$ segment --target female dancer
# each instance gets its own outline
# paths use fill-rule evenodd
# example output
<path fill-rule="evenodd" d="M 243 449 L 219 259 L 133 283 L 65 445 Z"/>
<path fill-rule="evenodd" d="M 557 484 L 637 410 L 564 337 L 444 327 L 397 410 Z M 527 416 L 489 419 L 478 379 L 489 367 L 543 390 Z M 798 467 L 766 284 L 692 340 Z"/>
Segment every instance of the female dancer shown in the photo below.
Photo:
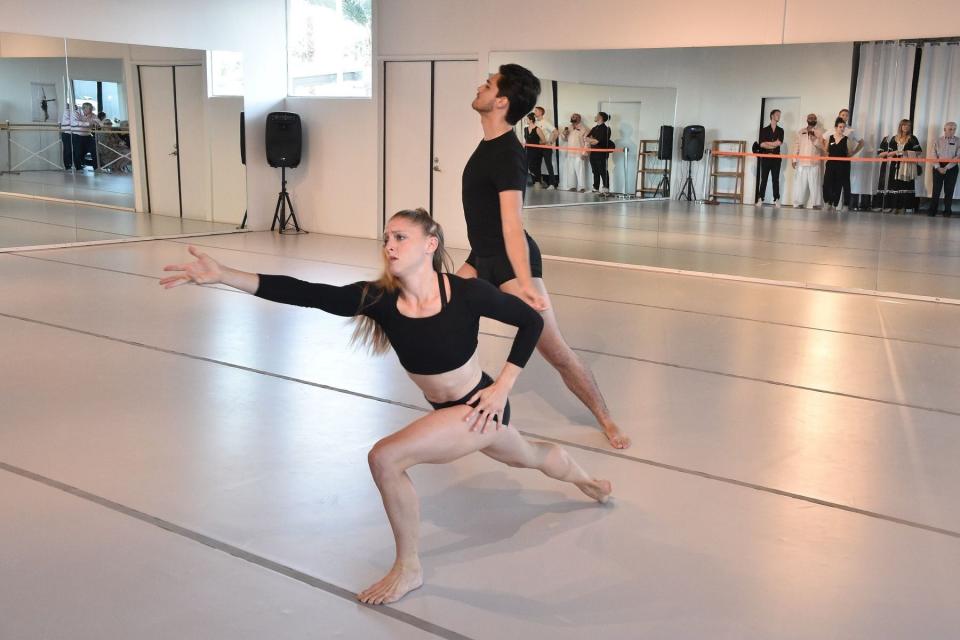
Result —
<path fill-rule="evenodd" d="M 538 313 L 518 298 L 503 293 L 483 280 L 461 278 L 441 271 L 451 263 L 444 249 L 442 228 L 423 209 L 400 211 L 389 220 L 384 236 L 385 271 L 378 280 L 341 286 L 309 283 L 284 276 L 252 274 L 228 268 L 190 246 L 195 262 L 168 266 L 163 270 L 183 273 L 160 280 L 165 289 L 191 282 L 202 284 L 222 283 L 275 302 L 318 308 L 336 315 L 356 318 L 354 340 L 381 354 L 392 345 L 402 365 L 435 410 L 375 444 L 367 458 L 396 540 L 396 561 L 386 576 L 359 594 L 357 599 L 370 604 L 390 604 L 423 584 L 418 548 L 419 501 L 407 470 L 418 464 L 451 462 L 477 450 L 509 466 L 536 469 L 552 478 L 574 484 L 590 498 L 605 503 L 611 492 L 610 482 L 592 478 L 557 444 L 526 440 L 510 424 L 509 392 L 536 345 L 543 323 Z M 496 381 L 481 370 L 476 352 L 481 315 L 518 327 L 508 359 Z"/>

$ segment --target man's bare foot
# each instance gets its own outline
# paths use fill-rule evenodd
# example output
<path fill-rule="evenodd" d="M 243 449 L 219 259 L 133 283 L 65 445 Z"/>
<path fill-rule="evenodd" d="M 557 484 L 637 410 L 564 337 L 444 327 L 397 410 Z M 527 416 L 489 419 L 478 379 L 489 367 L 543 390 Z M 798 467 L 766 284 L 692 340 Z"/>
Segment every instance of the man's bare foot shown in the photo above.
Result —
<path fill-rule="evenodd" d="M 409 592 L 422 586 L 422 569 L 418 563 L 414 566 L 403 566 L 395 565 L 385 577 L 357 595 L 357 599 L 362 602 L 376 605 L 396 602 Z"/>
<path fill-rule="evenodd" d="M 593 479 L 592 482 L 577 485 L 580 490 L 589 497 L 601 503 L 606 503 L 612 491 L 612 484 L 607 480 Z"/>
<path fill-rule="evenodd" d="M 603 426 L 604 433 L 612 446 L 617 449 L 625 449 L 630 447 L 632 443 L 630 439 L 615 423 L 611 422 Z"/>

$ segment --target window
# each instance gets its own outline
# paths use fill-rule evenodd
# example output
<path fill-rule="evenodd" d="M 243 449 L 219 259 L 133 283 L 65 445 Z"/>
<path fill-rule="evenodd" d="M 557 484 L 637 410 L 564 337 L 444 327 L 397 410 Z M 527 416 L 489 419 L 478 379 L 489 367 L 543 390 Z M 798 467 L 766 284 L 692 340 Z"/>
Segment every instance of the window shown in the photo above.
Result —
<path fill-rule="evenodd" d="M 288 0 L 287 9 L 288 67 L 288 96 L 349 97 L 371 98 L 372 94 L 372 11 L 371 0 Z"/>
<path fill-rule="evenodd" d="M 242 96 L 244 92 L 243 69 L 243 58 L 242 53 L 229 51 L 209 51 L 208 56 L 208 92 L 210 96 Z"/>
<path fill-rule="evenodd" d="M 115 82 L 86 80 L 73 80 L 74 107 L 80 108 L 84 102 L 92 103 L 94 114 L 105 113 L 105 117 L 118 122 L 127 119 L 126 107 L 121 85 Z"/>

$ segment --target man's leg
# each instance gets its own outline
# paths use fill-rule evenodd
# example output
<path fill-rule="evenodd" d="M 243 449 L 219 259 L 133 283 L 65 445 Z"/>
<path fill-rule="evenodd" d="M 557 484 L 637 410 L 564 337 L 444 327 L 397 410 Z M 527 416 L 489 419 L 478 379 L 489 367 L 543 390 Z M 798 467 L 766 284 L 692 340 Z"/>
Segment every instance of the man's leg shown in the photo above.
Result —
<path fill-rule="evenodd" d="M 945 207 L 944 211 L 946 216 L 952 215 L 952 206 L 954 193 L 960 171 L 960 167 L 955 167 L 944 174 L 944 191 Z"/>
<path fill-rule="evenodd" d="M 553 164 L 554 150 L 548 149 L 543 152 L 543 159 L 547 169 L 548 177 L 547 186 L 553 185 L 556 189 L 559 185 L 559 181 L 555 173 Z"/>
<path fill-rule="evenodd" d="M 761 178 L 760 185 L 757 191 L 756 201 L 761 202 L 764 200 L 767 186 L 768 177 L 771 171 L 771 167 L 768 159 L 764 158 L 760 158 L 761 174 Z"/>
<path fill-rule="evenodd" d="M 619 449 L 624 449 L 630 447 L 631 441 L 613 420 L 592 372 L 589 368 L 568 345 L 561 334 L 552 307 L 541 313 L 545 323 L 537 347 L 541 354 L 560 374 L 565 384 L 594 415 L 612 446 Z M 520 297 L 520 288 L 517 280 L 513 279 L 500 285 L 501 291 Z M 542 278 L 534 278 L 533 282 L 536 289 L 549 304 L 549 295 Z"/>
<path fill-rule="evenodd" d="M 939 209 L 940 193 L 944 186 L 944 175 L 940 173 L 936 166 L 934 167 L 932 177 L 932 191 L 928 216 L 935 217 Z"/>
<path fill-rule="evenodd" d="M 779 159 L 773 159 L 771 169 L 773 185 L 773 195 L 774 201 L 779 203 L 781 198 L 780 193 L 780 173 L 782 161 Z"/>

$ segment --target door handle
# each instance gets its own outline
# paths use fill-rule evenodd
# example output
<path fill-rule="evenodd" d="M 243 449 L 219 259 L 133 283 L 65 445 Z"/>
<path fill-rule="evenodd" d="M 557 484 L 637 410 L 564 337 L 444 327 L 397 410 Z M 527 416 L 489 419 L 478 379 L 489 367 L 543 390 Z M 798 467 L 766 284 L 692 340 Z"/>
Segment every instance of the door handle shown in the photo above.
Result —
<path fill-rule="evenodd" d="M 175 145 L 173 152 L 172 152 L 167 155 L 172 156 L 178 156 L 178 145 Z"/>
<path fill-rule="evenodd" d="M 434 172 L 440 172 L 442 171 L 439 165 L 439 158 L 435 156 L 434 160 L 434 164 L 432 168 Z"/>

